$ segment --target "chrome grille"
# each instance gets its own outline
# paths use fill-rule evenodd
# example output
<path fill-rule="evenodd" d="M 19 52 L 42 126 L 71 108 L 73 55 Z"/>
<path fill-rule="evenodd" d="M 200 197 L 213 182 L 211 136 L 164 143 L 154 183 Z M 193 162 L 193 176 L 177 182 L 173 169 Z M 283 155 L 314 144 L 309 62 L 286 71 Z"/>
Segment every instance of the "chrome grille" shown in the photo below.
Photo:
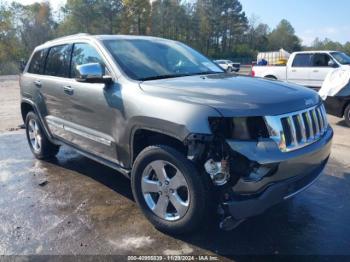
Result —
<path fill-rule="evenodd" d="M 281 151 L 286 152 L 298 149 L 308 145 L 318 140 L 326 132 L 328 125 L 325 108 L 322 103 L 322 105 L 315 106 L 304 110 L 287 114 L 276 116 L 266 116 L 265 118 L 270 136 L 278 145 Z"/>

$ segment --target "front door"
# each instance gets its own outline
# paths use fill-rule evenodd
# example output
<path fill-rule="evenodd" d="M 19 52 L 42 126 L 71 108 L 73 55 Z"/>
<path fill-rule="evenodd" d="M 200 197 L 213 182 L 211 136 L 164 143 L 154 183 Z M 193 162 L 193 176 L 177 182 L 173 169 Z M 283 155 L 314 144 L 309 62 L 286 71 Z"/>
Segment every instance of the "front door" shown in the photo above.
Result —
<path fill-rule="evenodd" d="M 327 75 L 330 71 L 334 70 L 334 67 L 330 66 L 329 67 L 329 63 L 332 59 L 328 54 L 324 53 L 315 53 L 313 57 L 313 68 L 310 75 L 310 85 L 311 87 L 320 88 L 322 85 Z M 335 61 L 334 64 L 336 64 Z"/>
<path fill-rule="evenodd" d="M 117 110 L 109 104 L 107 98 L 116 92 L 117 84 L 112 84 L 110 87 L 100 83 L 87 83 L 79 82 L 74 79 L 76 75 L 76 66 L 89 63 L 99 63 L 105 66 L 104 60 L 95 47 L 88 43 L 76 43 L 73 47 L 70 75 L 71 79 L 64 88 L 66 98 L 69 103 L 67 111 L 70 116 L 69 131 L 73 136 L 71 142 L 74 144 L 87 151 L 112 161 L 116 161 L 117 158 L 115 142 L 113 133 L 115 132 Z"/>

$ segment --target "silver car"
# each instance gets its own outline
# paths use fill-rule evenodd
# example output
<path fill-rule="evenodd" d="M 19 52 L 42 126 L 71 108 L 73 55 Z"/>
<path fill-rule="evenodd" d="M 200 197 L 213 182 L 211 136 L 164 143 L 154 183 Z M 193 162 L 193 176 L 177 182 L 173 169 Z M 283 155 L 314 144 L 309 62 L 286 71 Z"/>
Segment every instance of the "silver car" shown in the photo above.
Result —
<path fill-rule="evenodd" d="M 312 184 L 321 173 L 329 157 L 333 132 L 328 123 L 322 101 L 314 91 L 292 84 L 227 74 L 214 63 L 193 49 L 179 42 L 158 38 L 138 36 L 95 36 L 81 34 L 61 38 L 45 43 L 35 49 L 20 78 L 21 94 L 21 108 L 29 146 L 37 159 L 55 157 L 61 145 L 68 145 L 84 155 L 117 170 L 131 179 L 133 195 L 144 214 L 155 227 L 165 232 L 182 233 L 194 230 L 214 216 L 219 218 L 219 226 L 224 229 L 232 229 L 246 218 L 260 214 L 270 206 L 289 198 Z"/>

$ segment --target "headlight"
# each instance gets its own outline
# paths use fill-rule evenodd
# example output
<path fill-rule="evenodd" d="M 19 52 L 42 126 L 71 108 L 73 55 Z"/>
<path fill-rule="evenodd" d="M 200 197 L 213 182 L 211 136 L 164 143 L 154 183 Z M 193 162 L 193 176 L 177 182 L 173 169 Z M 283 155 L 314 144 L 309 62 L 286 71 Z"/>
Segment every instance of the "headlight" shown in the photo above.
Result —
<path fill-rule="evenodd" d="M 260 138 L 268 138 L 269 136 L 267 128 L 264 119 L 261 117 L 234 117 L 230 118 L 226 117 L 219 118 L 215 117 L 210 117 L 209 120 L 210 128 L 214 135 L 220 136 L 226 139 L 251 140 L 257 140 Z"/>

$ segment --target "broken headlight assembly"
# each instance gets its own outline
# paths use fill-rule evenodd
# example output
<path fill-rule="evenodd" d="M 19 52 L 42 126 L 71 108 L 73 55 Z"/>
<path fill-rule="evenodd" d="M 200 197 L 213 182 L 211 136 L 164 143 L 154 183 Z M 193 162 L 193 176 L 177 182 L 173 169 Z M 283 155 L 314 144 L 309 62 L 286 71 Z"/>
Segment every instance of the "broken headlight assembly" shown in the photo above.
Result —
<path fill-rule="evenodd" d="M 212 131 L 214 135 L 222 138 L 223 139 L 251 140 L 257 140 L 260 138 L 268 138 L 269 136 L 268 130 L 265 123 L 263 117 L 221 117 L 217 118 L 217 117 L 209 118 L 209 124 Z"/>
<path fill-rule="evenodd" d="M 257 141 L 262 138 L 268 138 L 269 136 L 267 128 L 264 119 L 261 117 L 233 117 L 229 118 L 223 117 L 218 118 L 209 118 L 210 127 L 214 136 L 214 140 L 210 147 L 210 149 L 204 163 L 204 169 L 209 175 L 214 185 L 218 186 L 222 186 L 226 184 L 231 180 L 233 182 L 242 177 L 248 180 L 258 180 L 269 173 L 270 169 L 269 168 L 257 167 L 253 168 L 253 163 L 243 156 L 239 155 L 231 150 L 225 141 L 231 139 L 245 141 Z"/>

